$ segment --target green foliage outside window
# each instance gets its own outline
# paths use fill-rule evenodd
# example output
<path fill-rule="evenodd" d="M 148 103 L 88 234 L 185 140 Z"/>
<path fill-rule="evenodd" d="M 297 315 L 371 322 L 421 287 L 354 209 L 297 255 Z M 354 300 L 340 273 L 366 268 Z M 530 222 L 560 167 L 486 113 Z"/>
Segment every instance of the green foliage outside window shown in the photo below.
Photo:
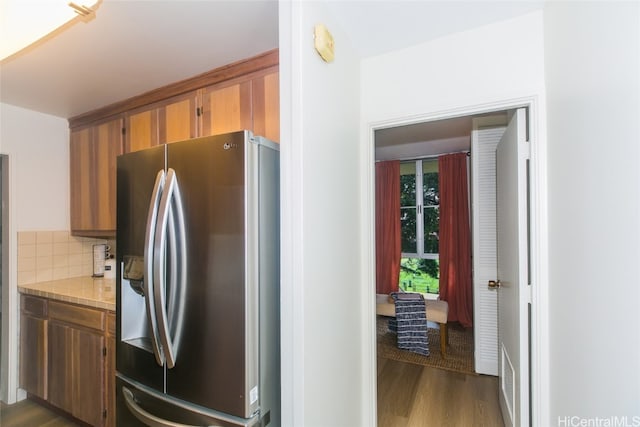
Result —
<path fill-rule="evenodd" d="M 404 257 L 401 262 L 400 283 L 401 289 L 412 292 L 439 293 L 439 266 L 437 257 L 439 250 L 439 186 L 437 160 L 401 162 L 400 189 L 401 223 L 401 246 Z M 417 186 L 420 181 L 420 177 L 422 181 L 422 192 L 417 194 Z M 422 228 L 423 235 L 418 238 L 419 228 Z M 421 218 L 422 224 L 417 223 Z"/>
<path fill-rule="evenodd" d="M 439 266 L 438 260 L 417 258 L 401 258 L 400 283 L 400 288 L 406 292 L 414 292 L 439 294 Z"/>
<path fill-rule="evenodd" d="M 401 174 L 400 179 L 400 199 L 401 213 L 400 217 L 401 221 L 401 244 L 402 252 L 407 253 L 417 253 L 416 220 L 416 188 L 415 169 L 413 174 Z"/>

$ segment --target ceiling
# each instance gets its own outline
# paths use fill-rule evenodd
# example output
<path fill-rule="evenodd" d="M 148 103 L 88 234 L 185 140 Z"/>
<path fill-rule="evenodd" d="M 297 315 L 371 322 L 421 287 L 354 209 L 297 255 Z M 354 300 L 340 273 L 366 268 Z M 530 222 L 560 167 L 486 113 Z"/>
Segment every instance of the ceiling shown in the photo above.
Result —
<path fill-rule="evenodd" d="M 197 0 L 103 0 L 94 18 L 88 22 L 77 21 L 53 37 L 0 63 L 0 101 L 21 107 L 65 118 L 72 117 L 145 92 L 278 47 L 278 0 L 239 1 Z M 398 49 L 456 32 L 506 19 L 541 8 L 543 1 L 406 1 L 324 0 L 326 6 L 343 28 L 355 49 L 364 57 Z"/>
<path fill-rule="evenodd" d="M 72 117 L 148 91 L 278 47 L 278 0 L 244 1 L 137 1 L 103 0 L 93 19 L 86 23 L 78 19 L 64 31 L 33 48 L 0 63 L 0 101 L 64 118 Z"/>
<path fill-rule="evenodd" d="M 455 152 L 466 151 L 470 150 L 470 138 L 472 127 L 472 116 L 466 116 L 413 124 L 377 130 L 375 132 L 375 160 L 382 160 L 411 159 Z"/>
<path fill-rule="evenodd" d="M 472 127 L 472 118 L 469 116 L 413 124 L 377 130 L 375 133 L 376 147 L 384 147 L 399 144 L 414 143 L 429 140 L 442 140 L 452 138 L 466 137 L 470 135 Z"/>
<path fill-rule="evenodd" d="M 371 56 L 407 47 L 440 37 L 519 16 L 543 8 L 544 0 L 377 0 L 330 0 L 326 3 L 346 31 L 353 45 L 363 57 Z"/>

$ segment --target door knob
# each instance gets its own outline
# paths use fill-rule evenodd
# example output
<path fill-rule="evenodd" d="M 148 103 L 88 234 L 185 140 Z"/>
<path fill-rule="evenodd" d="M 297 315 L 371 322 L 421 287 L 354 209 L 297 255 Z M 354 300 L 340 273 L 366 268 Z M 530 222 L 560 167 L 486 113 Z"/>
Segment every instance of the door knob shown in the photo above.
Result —
<path fill-rule="evenodd" d="M 501 282 L 500 280 L 494 281 L 495 280 L 490 280 L 489 279 L 488 284 L 489 289 L 495 289 L 500 288 L 501 284 Z"/>

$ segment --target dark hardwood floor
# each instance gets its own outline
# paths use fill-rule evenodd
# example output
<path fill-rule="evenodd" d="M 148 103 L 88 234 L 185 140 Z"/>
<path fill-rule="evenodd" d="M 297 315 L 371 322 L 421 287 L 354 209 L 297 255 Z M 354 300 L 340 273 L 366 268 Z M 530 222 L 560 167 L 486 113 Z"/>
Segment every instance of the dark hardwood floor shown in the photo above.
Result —
<path fill-rule="evenodd" d="M 479 375 L 467 375 L 419 365 L 386 359 L 378 358 L 377 365 L 377 394 L 378 427 L 473 427 L 504 427 L 498 401 L 498 377 Z"/>
<path fill-rule="evenodd" d="M 0 427 L 6 427 L 75 427 L 80 425 L 28 399 L 26 399 L 12 405 L 7 405 L 0 402 Z"/>

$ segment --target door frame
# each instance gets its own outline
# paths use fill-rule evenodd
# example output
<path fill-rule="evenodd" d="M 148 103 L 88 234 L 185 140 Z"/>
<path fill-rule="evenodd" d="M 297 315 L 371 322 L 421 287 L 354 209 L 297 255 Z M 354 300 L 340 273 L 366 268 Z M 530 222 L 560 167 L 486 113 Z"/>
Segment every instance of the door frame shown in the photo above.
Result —
<path fill-rule="evenodd" d="M 533 425 L 549 419 L 549 357 L 548 268 L 547 169 L 546 122 L 540 112 L 545 110 L 537 96 L 531 96 L 428 113 L 363 124 L 362 166 L 361 216 L 362 220 L 361 239 L 362 255 L 361 268 L 364 303 L 362 312 L 364 336 L 364 358 L 369 363 L 363 363 L 365 390 L 371 390 L 370 396 L 365 396 L 367 414 L 363 414 L 363 420 L 368 420 L 375 426 L 377 418 L 376 320 L 375 289 L 375 233 L 375 131 L 386 128 L 521 108 L 527 108 L 528 137 L 531 149 L 530 158 L 530 263 L 532 287 L 532 304 L 530 342 L 531 365 L 530 370 L 530 408 Z"/>

